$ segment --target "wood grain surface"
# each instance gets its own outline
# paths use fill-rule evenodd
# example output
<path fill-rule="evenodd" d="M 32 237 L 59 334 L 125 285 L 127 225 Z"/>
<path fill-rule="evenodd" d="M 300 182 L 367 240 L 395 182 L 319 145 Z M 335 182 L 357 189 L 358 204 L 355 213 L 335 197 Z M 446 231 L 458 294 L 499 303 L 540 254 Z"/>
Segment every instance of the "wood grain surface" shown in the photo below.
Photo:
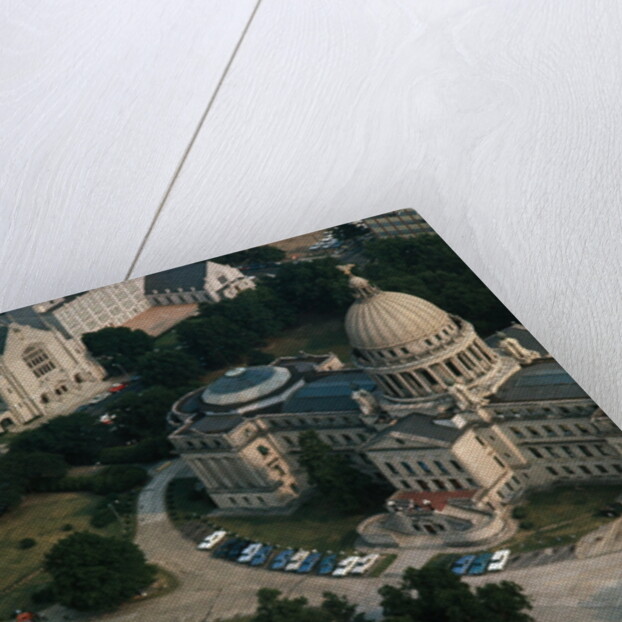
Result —
<path fill-rule="evenodd" d="M 96 0 L 86 3 L 75 0 L 59 2 L 4 2 L 0 22 L 0 266 L 0 308 L 8 309 L 124 279 L 170 180 L 218 82 L 254 6 L 250 0 L 187 0 L 183 2 Z"/>
<path fill-rule="evenodd" d="M 621 24 L 620 5 L 610 0 L 569 0 L 544 3 L 533 0 L 423 0 L 411 1 L 357 0 L 298 2 L 263 0 L 159 216 L 139 253 L 141 239 L 218 79 L 205 68 L 206 44 L 223 67 L 252 8 L 246 3 L 145 3 L 79 11 L 51 9 L 34 17 L 28 8 L 5 11 L 6 35 L 1 37 L 3 58 L 15 56 L 16 63 L 2 68 L 2 204 L 2 294 L 6 307 L 122 279 L 134 259 L 136 276 L 397 208 L 415 207 L 618 422 L 622 422 L 622 344 L 620 325 L 620 146 L 622 133 Z"/>

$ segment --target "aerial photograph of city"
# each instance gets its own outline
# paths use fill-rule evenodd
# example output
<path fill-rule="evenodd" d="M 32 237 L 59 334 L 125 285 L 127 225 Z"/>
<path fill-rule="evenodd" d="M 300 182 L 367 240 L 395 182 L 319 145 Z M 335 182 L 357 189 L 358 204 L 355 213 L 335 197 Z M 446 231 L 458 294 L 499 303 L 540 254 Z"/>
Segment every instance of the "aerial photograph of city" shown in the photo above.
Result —
<path fill-rule="evenodd" d="M 0 621 L 221 622 L 588 622 L 622 620 L 622 432 L 539 342 L 414 210 L 400 210 L 0 314 Z"/>

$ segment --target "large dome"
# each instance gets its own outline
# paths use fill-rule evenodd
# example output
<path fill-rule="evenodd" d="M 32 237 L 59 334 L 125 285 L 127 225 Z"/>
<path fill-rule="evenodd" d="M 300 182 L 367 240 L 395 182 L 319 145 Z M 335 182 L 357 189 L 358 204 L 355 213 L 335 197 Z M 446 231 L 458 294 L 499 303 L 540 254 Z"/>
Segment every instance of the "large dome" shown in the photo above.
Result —
<path fill-rule="evenodd" d="M 373 287 L 362 277 L 352 277 L 351 285 L 357 294 L 357 298 L 348 311 L 345 320 L 345 326 L 351 346 L 363 350 L 388 348 L 432 337 L 453 323 L 448 314 L 431 303 L 423 299 L 403 293 L 381 291 Z"/>
<path fill-rule="evenodd" d="M 206 387 L 200 398 L 205 404 L 219 406 L 230 406 L 255 401 L 268 395 L 285 386 L 292 376 L 287 368 L 272 366 L 256 366 L 254 367 L 242 367 L 231 369 L 218 379 Z"/>

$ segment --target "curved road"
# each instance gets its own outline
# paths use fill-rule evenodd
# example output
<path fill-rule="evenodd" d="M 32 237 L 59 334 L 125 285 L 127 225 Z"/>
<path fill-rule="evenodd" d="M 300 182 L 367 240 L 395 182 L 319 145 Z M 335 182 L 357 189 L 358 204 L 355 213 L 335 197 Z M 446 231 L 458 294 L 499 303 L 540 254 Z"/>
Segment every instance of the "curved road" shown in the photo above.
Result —
<path fill-rule="evenodd" d="M 346 595 L 375 619 L 380 614 L 377 590 L 382 584 L 398 581 L 398 572 L 409 565 L 418 566 L 431 553 L 405 549 L 385 577 L 374 579 L 336 579 L 313 576 L 301 576 L 256 569 L 217 559 L 196 549 L 193 543 L 182 537 L 168 519 L 165 506 L 165 491 L 169 482 L 185 469 L 179 460 L 157 473 L 140 494 L 138 504 L 137 544 L 142 548 L 149 560 L 171 571 L 180 579 L 181 585 L 175 592 L 153 600 L 126 607 L 123 611 L 106 617 L 109 622 L 209 622 L 255 611 L 256 591 L 261 587 L 273 587 L 290 596 L 304 595 L 312 602 L 319 602 L 323 591 L 330 591 Z M 593 558 L 567 561 L 506 572 L 498 575 L 469 580 L 474 586 L 492 580 L 510 580 L 522 585 L 535 600 L 534 617 L 538 622 L 617 622 L 622 618 L 622 552 Z"/>

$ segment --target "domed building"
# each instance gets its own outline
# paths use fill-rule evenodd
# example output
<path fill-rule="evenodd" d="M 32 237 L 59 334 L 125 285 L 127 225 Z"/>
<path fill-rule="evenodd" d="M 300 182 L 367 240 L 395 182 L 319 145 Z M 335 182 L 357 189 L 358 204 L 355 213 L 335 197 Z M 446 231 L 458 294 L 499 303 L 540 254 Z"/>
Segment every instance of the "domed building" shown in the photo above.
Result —
<path fill-rule="evenodd" d="M 350 463 L 371 476 L 391 484 L 396 491 L 387 501 L 387 517 L 365 536 L 372 542 L 388 544 L 394 531 L 456 545 L 489 542 L 503 527 L 503 508 L 529 488 L 564 480 L 617 481 L 622 473 L 622 433 L 547 352 L 522 326 L 516 324 L 483 340 L 469 322 L 415 296 L 380 290 L 361 276 L 349 275 L 355 300 L 345 316 L 345 328 L 352 347 L 352 361 L 345 365 L 332 353 L 282 357 L 265 366 L 234 368 L 204 388 L 183 397 L 172 408 L 169 421 L 175 428 L 169 439 L 221 510 L 231 513 L 290 510 L 309 486 L 298 460 L 300 432 L 312 429 L 337 452 L 347 454 Z"/>
<path fill-rule="evenodd" d="M 499 355 L 486 345 L 475 332 L 472 325 L 459 317 L 450 315 L 429 302 L 417 297 L 402 293 L 381 291 L 362 277 L 350 276 L 350 285 L 355 295 L 355 301 L 346 314 L 345 325 L 356 365 L 376 381 L 388 400 L 416 405 L 449 400 L 448 388 L 460 383 L 477 395 L 485 395 L 491 392 L 504 380 L 519 368 L 515 360 Z"/>

